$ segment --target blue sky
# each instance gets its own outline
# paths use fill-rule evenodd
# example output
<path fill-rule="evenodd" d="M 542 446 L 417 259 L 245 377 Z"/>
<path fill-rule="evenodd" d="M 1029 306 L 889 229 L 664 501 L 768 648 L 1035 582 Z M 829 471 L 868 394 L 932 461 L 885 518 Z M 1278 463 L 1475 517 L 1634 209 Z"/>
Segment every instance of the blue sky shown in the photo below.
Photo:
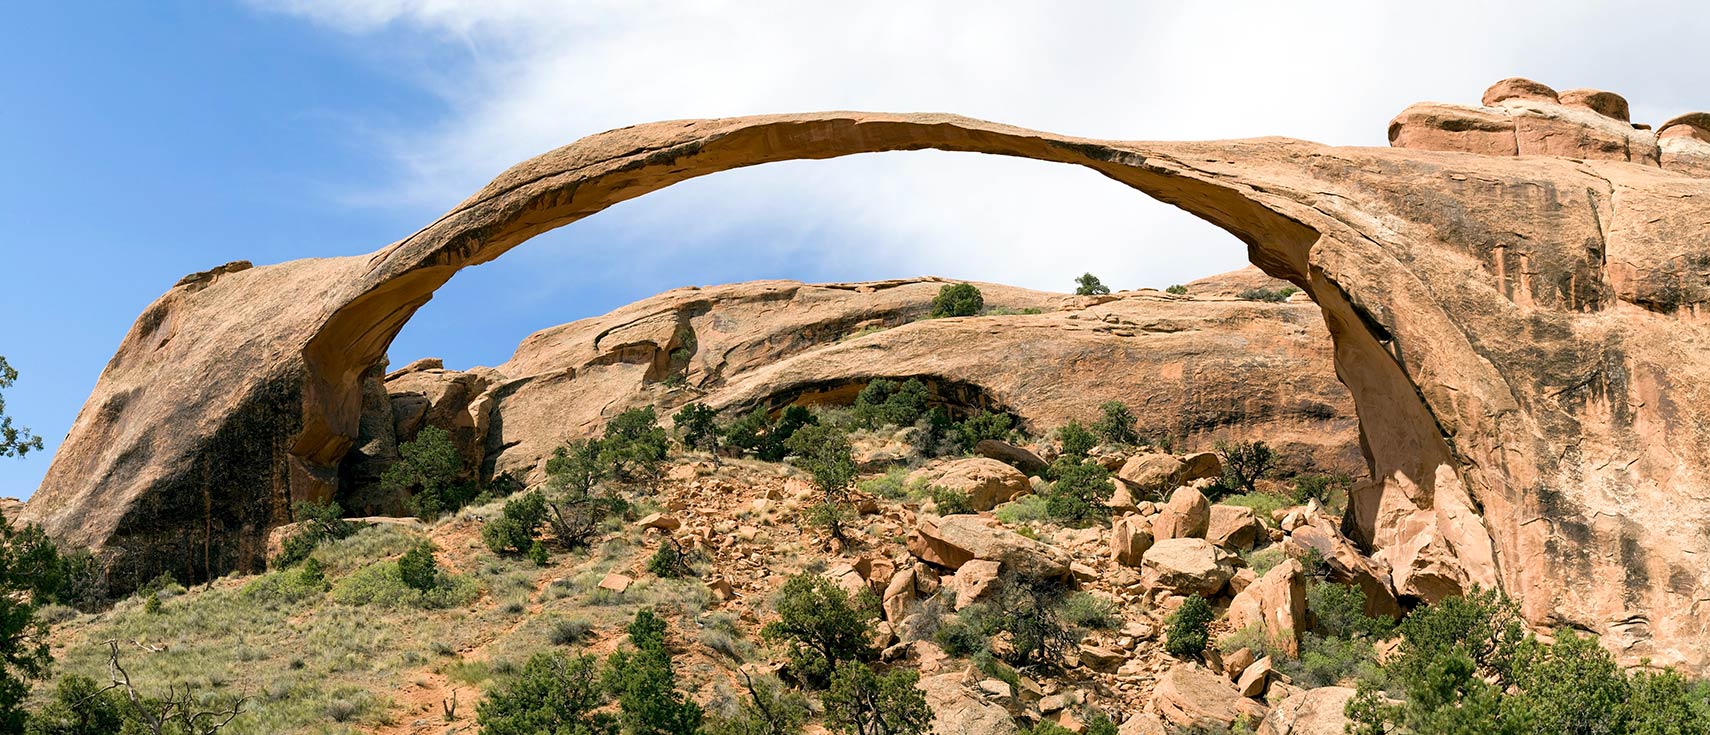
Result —
<path fill-rule="evenodd" d="M 1068 133 L 1117 138 L 1196 139 L 1281 134 L 1343 144 L 1382 145 L 1385 121 L 1415 99 L 1473 102 L 1492 80 L 1520 74 L 1563 88 L 1588 85 L 1625 93 L 1643 122 L 1710 107 L 1710 69 L 1700 45 L 1710 26 L 1689 3 L 1648 3 L 1643 15 L 1612 12 L 1592 3 L 1408 6 L 1346 3 L 994 3 L 969 16 L 961 4 L 655 0 L 250 0 L 24 3 L 8 9 L 0 65 L 0 351 L 23 375 L 5 397 L 8 412 L 47 438 L 48 453 L 0 462 L 0 495 L 28 496 L 120 338 L 143 307 L 185 274 L 239 258 L 259 263 L 370 251 L 415 230 L 513 162 L 600 130 L 646 120 L 821 109 L 950 111 Z M 457 367 L 501 363 L 526 334 L 674 287 L 768 277 L 837 280 L 933 274 L 1063 290 L 1085 269 L 1119 288 L 1162 286 L 1241 265 L 1242 248 L 1222 233 L 1089 173 L 1053 165 L 957 154 L 909 153 L 767 166 L 700 179 L 613 209 L 458 276 L 406 329 L 392 349 L 394 364 L 432 354 Z"/>

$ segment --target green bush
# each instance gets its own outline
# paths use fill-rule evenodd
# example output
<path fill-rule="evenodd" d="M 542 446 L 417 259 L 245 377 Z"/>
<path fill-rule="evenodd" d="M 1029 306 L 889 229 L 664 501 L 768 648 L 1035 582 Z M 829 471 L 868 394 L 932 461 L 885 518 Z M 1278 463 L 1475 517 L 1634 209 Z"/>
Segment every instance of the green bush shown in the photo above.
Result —
<path fill-rule="evenodd" d="M 956 440 L 963 451 L 971 451 L 979 441 L 988 439 L 1007 442 L 1014 434 L 1014 420 L 1010 415 L 1003 413 L 994 413 L 981 410 L 955 426 L 954 431 Z"/>
<path fill-rule="evenodd" d="M 1107 469 L 1096 463 L 1061 457 L 1052 465 L 1051 472 L 1056 479 L 1044 494 L 1047 512 L 1051 517 L 1068 523 L 1081 524 L 1107 517 L 1110 509 L 1103 503 L 1113 495 L 1115 488 Z"/>
<path fill-rule="evenodd" d="M 1065 611 L 1074 609 L 1067 603 L 1067 589 L 1062 583 L 1031 580 L 1006 572 L 998 583 L 998 592 L 991 600 L 970 605 L 959 612 L 954 620 L 945 622 L 935 634 L 935 639 L 946 651 L 955 655 L 975 655 L 990 651 L 989 643 L 994 636 L 1002 635 L 1009 644 L 1002 652 L 1002 660 L 1014 665 L 1055 664 L 1069 647 L 1079 641 L 1073 626 L 1066 618 Z"/>
<path fill-rule="evenodd" d="M 1113 629 L 1122 624 L 1122 616 L 1115 603 L 1099 596 L 1084 592 L 1078 592 L 1067 595 L 1059 607 L 1059 615 L 1066 624 L 1079 628 L 1105 630 Z"/>
<path fill-rule="evenodd" d="M 546 519 L 547 510 L 543 496 L 538 492 L 530 492 L 506 501 L 499 517 L 490 520 L 482 527 L 482 537 L 486 546 L 496 554 L 511 556 L 522 555 L 532 547 L 536 537 L 536 531 Z"/>
<path fill-rule="evenodd" d="M 689 553 L 684 551 L 677 542 L 671 539 L 665 539 L 659 548 L 649 559 L 647 566 L 649 572 L 661 578 L 680 578 L 694 575 L 695 571 L 692 565 Z"/>
<path fill-rule="evenodd" d="M 984 307 L 984 297 L 976 286 L 966 283 L 944 285 L 932 301 L 931 318 L 976 316 Z"/>
<path fill-rule="evenodd" d="M 318 597 L 327 591 L 328 587 L 323 565 L 312 557 L 294 568 L 273 571 L 260 576 L 246 584 L 240 591 L 240 595 L 259 600 L 289 604 Z"/>
<path fill-rule="evenodd" d="M 939 516 L 945 516 L 975 513 L 968 493 L 948 488 L 934 486 L 929 489 Z"/>
<path fill-rule="evenodd" d="M 1209 625 L 1215 617 L 1209 603 L 1202 597 L 1196 594 L 1188 597 L 1177 610 L 1166 619 L 1166 651 L 1172 655 L 1180 657 L 1197 656 L 1203 652 L 1209 641 Z"/>
<path fill-rule="evenodd" d="M 1597 640 L 1563 629 L 1553 645 L 1527 633 L 1515 606 L 1497 592 L 1476 592 L 1416 609 L 1401 623 L 1402 644 L 1378 675 L 1363 679 L 1347 709 L 1353 734 L 1400 733 L 1411 735 L 1443 732 L 1540 734 L 1571 733 L 1626 733 L 1649 735 L 1710 734 L 1710 690 L 1689 683 L 1673 671 L 1625 673 Z M 1397 702 L 1384 689 L 1401 694 Z"/>
<path fill-rule="evenodd" d="M 856 426 L 868 429 L 877 429 L 887 426 L 905 427 L 912 426 L 926 416 L 928 409 L 929 390 L 925 384 L 917 378 L 910 378 L 901 382 L 880 378 L 872 381 L 859 392 L 852 408 L 853 418 Z"/>
<path fill-rule="evenodd" d="M 1077 284 L 1076 295 L 1105 295 L 1110 293 L 1110 289 L 1101 282 L 1099 278 L 1088 272 L 1075 279 Z"/>
<path fill-rule="evenodd" d="M 789 578 L 774 602 L 780 619 L 767 624 L 761 631 L 762 638 L 786 647 L 790 671 L 802 681 L 814 686 L 826 686 L 838 664 L 847 661 L 867 662 L 877 655 L 870 642 L 871 627 L 876 617 L 876 601 L 869 592 L 854 600 L 831 580 L 811 573 L 804 573 Z"/>
<path fill-rule="evenodd" d="M 706 725 L 707 735 L 797 735 L 811 715 L 811 706 L 806 697 L 785 687 L 777 677 L 769 675 L 754 677 L 743 671 L 749 694 L 727 710 L 709 719 Z"/>
<path fill-rule="evenodd" d="M 1040 521 L 1050 517 L 1047 507 L 1048 502 L 1045 497 L 1030 493 L 1000 506 L 996 509 L 994 515 L 1001 521 L 1010 525 L 1020 525 Z"/>
<path fill-rule="evenodd" d="M 1388 617 L 1373 617 L 1365 614 L 1366 596 L 1362 589 L 1356 586 L 1330 583 L 1314 583 L 1307 589 L 1307 605 L 1313 619 L 1315 631 L 1326 637 L 1347 639 L 1362 635 L 1379 639 L 1387 636 L 1394 630 L 1395 622 Z"/>
<path fill-rule="evenodd" d="M 1164 292 L 1174 295 L 1186 295 L 1188 292 L 1187 286 L 1179 284 L 1175 284 L 1166 288 Z"/>
<path fill-rule="evenodd" d="M 1137 428 L 1137 419 L 1128 406 L 1124 402 L 1114 400 L 1103 403 L 1100 408 L 1101 416 L 1093 428 L 1104 441 L 1113 444 L 1130 446 L 1139 444 L 1141 440 Z"/>
<path fill-rule="evenodd" d="M 611 714 L 597 711 L 604 702 L 595 658 L 591 656 L 571 657 L 559 652 L 549 651 L 536 654 L 529 659 L 518 677 L 508 685 L 489 693 L 477 708 L 477 719 L 483 735 L 617 735 L 618 721 Z"/>
<path fill-rule="evenodd" d="M 809 511 L 807 518 L 810 522 L 826 529 L 833 539 L 846 539 L 846 525 L 851 518 L 849 490 L 858 471 L 848 436 L 842 431 L 829 425 L 809 425 L 793 432 L 787 444 L 797 466 L 809 473 L 821 493 L 821 501 Z"/>
<path fill-rule="evenodd" d="M 692 735 L 699 730 L 703 716 L 701 708 L 677 691 L 674 665 L 665 645 L 666 624 L 649 608 L 641 608 L 627 629 L 634 652 L 619 650 L 609 657 L 602 679 L 604 686 L 619 702 L 620 712 L 619 718 L 625 732 L 634 735 Z"/>
<path fill-rule="evenodd" d="M 435 548 L 432 543 L 424 540 L 401 556 L 398 562 L 400 577 L 404 584 L 412 589 L 426 593 L 434 590 L 441 585 L 441 573 L 434 556 Z"/>
<path fill-rule="evenodd" d="M 658 426 L 658 418 L 653 406 L 625 410 L 608 422 L 599 445 L 599 459 L 609 470 L 609 476 L 622 481 L 635 480 L 656 475 L 659 466 L 667 457 L 669 446 L 666 430 Z"/>
<path fill-rule="evenodd" d="M 888 469 L 884 475 L 857 482 L 857 487 L 860 491 L 873 495 L 889 499 L 898 499 L 904 497 L 908 491 L 907 484 L 908 468 L 903 466 L 896 466 Z"/>
<path fill-rule="evenodd" d="M 1302 505 L 1313 499 L 1322 506 L 1333 511 L 1345 506 L 1353 481 L 1349 476 L 1340 474 L 1325 475 L 1319 474 L 1305 474 L 1294 477 L 1295 486 L 1291 498 L 1293 504 Z"/>
<path fill-rule="evenodd" d="M 418 589 L 406 583 L 399 562 L 379 562 L 360 569 L 346 576 L 333 585 L 328 597 L 335 602 L 351 605 L 373 605 L 390 608 L 413 607 L 427 609 L 440 609 L 461 606 L 474 601 L 480 595 L 480 586 L 471 576 L 440 573 L 438 584 L 427 590 Z"/>
<path fill-rule="evenodd" d="M 725 428 L 725 439 L 730 446 L 753 454 L 760 459 L 774 462 L 783 460 L 790 452 L 787 443 L 794 433 L 804 427 L 817 424 L 817 418 L 806 408 L 799 406 L 787 406 L 774 421 L 765 408 L 761 405 Z"/>
<path fill-rule="evenodd" d="M 1084 459 L 1097 444 L 1097 437 L 1078 421 L 1071 420 L 1057 429 L 1057 435 L 1062 457 L 1073 459 Z"/>
<path fill-rule="evenodd" d="M 897 669 L 877 675 L 868 664 L 856 661 L 840 662 L 831 679 L 829 691 L 824 696 L 827 723 L 833 731 L 849 735 L 920 735 L 931 726 L 933 715 L 922 691 L 918 688 L 919 672 L 909 669 Z"/>
<path fill-rule="evenodd" d="M 1329 637 L 1307 632 L 1302 638 L 1299 658 L 1295 660 L 1278 660 L 1278 669 L 1306 687 L 1312 688 L 1336 685 L 1348 679 L 1372 676 L 1375 669 L 1375 650 L 1370 640 Z"/>
<path fill-rule="evenodd" d="M 1255 288 L 1243 290 L 1237 296 L 1242 299 L 1269 302 L 1283 302 L 1299 290 L 1291 286 L 1277 289 Z"/>
<path fill-rule="evenodd" d="M 127 721 L 125 703 L 118 691 L 100 685 L 90 678 L 73 674 L 65 676 L 56 684 L 52 698 L 38 710 L 30 715 L 23 731 L 26 735 L 114 735 L 121 732 Z"/>
<path fill-rule="evenodd" d="M 413 439 L 398 446 L 399 460 L 387 467 L 380 479 L 381 488 L 389 493 L 406 495 L 413 514 L 425 521 L 430 521 L 467 504 L 476 494 L 474 483 L 459 483 L 458 478 L 464 468 L 462 458 L 446 430 L 435 426 L 424 426 Z"/>
<path fill-rule="evenodd" d="M 685 447 L 692 449 L 703 449 L 712 453 L 716 458 L 720 448 L 720 432 L 716 422 L 717 411 L 697 402 L 692 402 L 683 406 L 673 417 L 673 422 Z"/>
<path fill-rule="evenodd" d="M 574 441 L 557 449 L 545 467 L 547 478 L 546 487 L 542 500 L 542 517 L 559 543 L 566 548 L 577 548 L 588 544 L 600 531 L 608 519 L 624 512 L 629 505 L 621 498 L 601 490 L 600 482 L 608 476 L 607 466 L 602 460 L 601 442 L 592 440 Z"/>

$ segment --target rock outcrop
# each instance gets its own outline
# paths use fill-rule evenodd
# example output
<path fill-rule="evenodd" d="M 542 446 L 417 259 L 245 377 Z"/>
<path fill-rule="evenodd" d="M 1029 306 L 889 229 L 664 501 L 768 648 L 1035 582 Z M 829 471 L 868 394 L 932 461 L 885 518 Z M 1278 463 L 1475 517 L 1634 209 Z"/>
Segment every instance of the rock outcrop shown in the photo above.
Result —
<path fill-rule="evenodd" d="M 1319 308 L 1334 345 L 1336 371 L 1354 397 L 1371 478 L 1354 491 L 1348 531 L 1392 569 L 1394 587 L 1404 598 L 1429 599 L 1478 586 L 1500 586 L 1518 597 L 1530 622 L 1595 631 L 1623 659 L 1710 669 L 1710 539 L 1701 520 L 1710 515 L 1710 441 L 1705 368 L 1710 332 L 1699 316 L 1710 299 L 1704 238 L 1710 211 L 1703 116 L 1676 117 L 1655 133 L 1621 119 L 1621 105 L 1608 93 L 1551 94 L 1542 84 L 1507 82 L 1478 106 L 1413 107 L 1392 125 L 1392 148 L 1334 147 L 1282 138 L 1176 144 L 1080 139 L 938 114 L 823 113 L 655 123 L 605 132 L 520 164 L 422 230 L 370 255 L 218 269 L 186 279 L 146 309 L 116 352 L 23 515 L 65 541 L 97 547 L 121 591 L 170 565 L 188 579 L 257 566 L 268 528 L 290 521 L 290 501 L 334 495 L 339 465 L 360 437 L 365 384 L 403 323 L 461 268 L 491 260 L 537 234 L 688 178 L 774 161 L 929 148 L 998 154 L 1080 165 L 1204 218 L 1246 242 L 1254 265 L 1299 287 Z M 663 381 L 680 348 L 677 313 L 636 312 L 592 344 L 597 355 Z M 971 325 L 1020 334 L 1023 346 L 1054 316 L 1041 314 L 1009 323 L 935 319 L 898 335 L 897 353 L 914 365 Z M 826 369 L 783 359 L 729 384 L 728 405 L 757 400 Z M 1125 318 L 1098 305 L 1076 318 L 1087 330 L 1169 335 L 1178 325 L 1165 317 Z M 507 378 L 543 387 L 583 367 L 547 362 L 540 373 L 510 365 Z M 870 358 L 857 338 L 822 356 L 850 373 Z M 1073 353 L 1021 349 L 1004 354 L 1005 367 L 1044 360 L 1074 365 Z M 1186 365 L 1143 376 L 1148 387 L 1187 379 Z"/>

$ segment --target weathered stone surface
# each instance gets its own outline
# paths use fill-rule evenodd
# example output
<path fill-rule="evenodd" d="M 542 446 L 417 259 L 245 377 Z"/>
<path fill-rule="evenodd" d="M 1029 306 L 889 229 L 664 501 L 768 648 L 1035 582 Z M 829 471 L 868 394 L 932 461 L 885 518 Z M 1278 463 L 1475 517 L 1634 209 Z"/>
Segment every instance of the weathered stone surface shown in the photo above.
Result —
<path fill-rule="evenodd" d="M 1210 520 L 1210 504 L 1201 492 L 1190 487 L 1179 487 L 1172 493 L 1169 500 L 1152 519 L 1152 533 L 1155 540 L 1179 538 L 1205 538 Z"/>
<path fill-rule="evenodd" d="M 1179 456 L 1155 452 L 1147 452 L 1128 457 L 1116 472 L 1117 479 L 1139 496 L 1155 495 L 1199 479 L 1214 478 L 1221 475 L 1221 463 L 1216 454 L 1208 452 Z"/>
<path fill-rule="evenodd" d="M 1130 515 L 1120 518 L 1113 523 L 1111 539 L 1111 558 L 1124 566 L 1139 567 L 1144 554 L 1155 542 L 1149 525 L 1142 517 Z"/>
<path fill-rule="evenodd" d="M 955 460 L 921 469 L 909 474 L 906 481 L 909 486 L 920 484 L 958 491 L 966 494 L 973 509 L 977 511 L 986 511 L 1031 491 L 1027 475 L 1001 461 L 985 458 L 969 458 Z"/>
<path fill-rule="evenodd" d="M 1157 541 L 1144 553 L 1142 563 L 1144 582 L 1148 588 L 1165 590 L 1182 595 L 1197 594 L 1209 597 L 1221 591 L 1234 572 L 1232 555 L 1199 538 L 1176 538 Z"/>
<path fill-rule="evenodd" d="M 1217 504 L 1210 507 L 1206 535 L 1206 539 L 1217 546 L 1236 551 L 1243 551 L 1253 547 L 1258 537 L 1259 522 L 1252 509 L 1247 507 Z"/>
<path fill-rule="evenodd" d="M 1257 735 L 1341 735 L 1345 732 L 1348 721 L 1344 713 L 1346 705 L 1356 694 L 1355 689 L 1343 687 L 1325 687 L 1304 691 L 1288 696 L 1274 706 L 1261 722 L 1257 731 Z"/>
<path fill-rule="evenodd" d="M 922 677 L 916 687 L 923 692 L 933 716 L 931 732 L 935 735 L 1014 735 L 1018 729 L 1009 714 L 1002 706 L 987 701 L 970 693 L 964 683 L 966 677 L 962 671 Z"/>
<path fill-rule="evenodd" d="M 1325 519 L 1316 515 L 1306 525 L 1296 528 L 1288 538 L 1286 547 L 1293 556 L 1303 556 L 1309 548 L 1317 550 L 1329 567 L 1331 580 L 1359 586 L 1366 596 L 1366 613 L 1373 616 L 1382 615 L 1399 618 L 1402 611 L 1396 598 L 1390 573 L 1377 561 L 1364 556 Z"/>
<path fill-rule="evenodd" d="M 956 594 L 956 609 L 960 610 L 978 602 L 982 602 L 998 590 L 1002 562 L 973 559 L 962 565 L 957 571 L 950 587 Z"/>
<path fill-rule="evenodd" d="M 1030 579 L 1047 579 L 1060 578 L 1069 574 L 1070 557 L 1066 551 L 1030 539 L 1000 526 L 993 520 L 972 515 L 958 515 L 941 518 L 922 516 L 907 541 L 910 552 L 923 561 L 942 567 L 959 569 L 968 562 L 976 559 L 1002 563 L 1005 569 Z"/>
<path fill-rule="evenodd" d="M 1259 659 L 1243 669 L 1236 683 L 1237 689 L 1241 696 L 1251 698 L 1259 698 L 1263 696 L 1267 688 L 1272 667 L 1272 660 L 1268 656 Z"/>
<path fill-rule="evenodd" d="M 912 568 L 904 568 L 896 572 L 888 582 L 881 597 L 881 608 L 885 620 L 899 622 L 908 616 L 917 600 L 915 583 L 916 577 Z"/>
<path fill-rule="evenodd" d="M 1264 715 L 1264 706 L 1241 696 L 1235 685 L 1226 678 L 1201 666 L 1191 663 L 1177 663 L 1159 679 L 1153 693 L 1152 704 L 1161 718 L 1178 727 L 1227 727 L 1244 714 L 1255 720 Z"/>
<path fill-rule="evenodd" d="M 997 460 L 1009 465 L 1028 475 L 1036 475 L 1045 471 L 1049 464 L 1032 451 L 1001 441 L 990 439 L 982 439 L 974 445 L 974 453 L 979 456 Z"/>
<path fill-rule="evenodd" d="M 1710 210 L 1710 181 L 1660 166 L 1654 134 L 1549 98 L 1505 97 L 1490 104 L 1514 121 L 1517 156 L 1406 148 L 1335 147 L 1283 139 L 1174 143 L 1083 140 L 950 116 L 834 112 L 636 125 L 596 135 L 519 165 L 427 227 L 370 255 L 211 271 L 183 281 L 147 308 L 120 345 L 23 515 L 68 544 L 95 546 L 121 592 L 170 567 L 186 581 L 259 565 L 267 529 L 290 521 L 291 501 L 334 496 L 339 464 L 360 436 L 363 382 L 407 319 L 460 268 L 494 259 L 532 236 L 685 179 L 770 161 L 928 148 L 994 153 L 1081 165 L 1196 214 L 1242 238 L 1259 267 L 1304 289 L 1334 340 L 1337 372 L 1359 406 L 1371 478 L 1354 491 L 1349 535 L 1394 570 L 1411 570 L 1397 591 L 1420 596 L 1498 585 L 1517 597 L 1528 620 L 1591 630 L 1623 659 L 1710 669 L 1710 636 L 1701 601 L 1710 598 L 1710 538 L 1698 527 L 1710 511 L 1710 442 L 1699 435 L 1710 408 L 1710 327 L 1697 320 L 1710 295 L 1699 273 Z M 795 376 L 873 375 L 864 350 L 891 332 L 898 364 L 946 365 L 945 337 L 1005 332 L 1024 345 L 1071 330 L 1076 340 L 1042 352 L 1011 352 L 1002 369 L 1033 363 L 1073 364 L 1096 344 L 1134 369 L 1097 371 L 1097 384 L 1132 381 L 1139 395 L 1178 394 L 1198 376 L 1253 382 L 1186 357 L 1148 363 L 1158 347 L 1190 344 L 1205 321 L 1203 300 L 1131 296 L 1060 314 L 917 322 L 825 349 L 824 369 L 768 354 L 767 374 L 732 379 L 726 406 L 774 395 Z M 557 384 L 558 395 L 588 392 L 601 376 L 631 375 L 659 396 L 678 349 L 668 337 L 704 292 L 674 295 L 684 309 L 636 308 L 587 333 L 587 361 L 528 361 L 563 332 L 524 347 L 505 384 L 489 389 L 497 400 Z M 565 434 L 591 430 L 594 418 L 578 418 L 492 459 L 498 467 L 532 466 Z M 1250 315 L 1315 335 L 1310 306 L 1226 303 L 1223 315 Z M 1009 399 L 1076 387 L 997 376 L 985 393 Z M 690 384 L 711 379 L 724 358 L 691 349 Z M 489 447 L 532 423 L 519 415 L 489 429 Z M 1168 306 L 1125 314 L 1109 306 L 1144 302 Z M 1258 355 L 1251 341 L 1226 354 Z"/>
<path fill-rule="evenodd" d="M 1122 723 L 1118 730 L 1118 735 L 1168 735 L 1165 724 L 1156 715 L 1142 712 L 1132 715 Z"/>
<path fill-rule="evenodd" d="M 1230 631 L 1239 631 L 1256 625 L 1265 633 L 1270 645 L 1279 647 L 1291 656 L 1299 656 L 1299 636 L 1307 629 L 1306 586 L 1303 568 L 1297 560 L 1289 559 L 1268 571 L 1265 575 L 1236 595 L 1230 603 L 1226 618 Z"/>

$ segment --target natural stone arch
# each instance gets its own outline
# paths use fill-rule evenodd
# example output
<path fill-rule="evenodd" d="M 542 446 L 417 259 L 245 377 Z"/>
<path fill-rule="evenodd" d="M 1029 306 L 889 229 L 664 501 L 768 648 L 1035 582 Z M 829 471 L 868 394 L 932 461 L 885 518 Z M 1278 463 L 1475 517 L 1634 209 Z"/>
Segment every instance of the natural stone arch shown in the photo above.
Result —
<path fill-rule="evenodd" d="M 1683 282 L 1710 205 L 1708 182 L 1632 158 L 1644 136 L 1626 133 L 1616 161 L 1521 156 L 1482 150 L 1504 111 L 1478 108 L 1483 128 L 1450 122 L 1434 133 L 1418 135 L 1404 114 L 1395 137 L 1446 151 L 1330 147 L 1280 138 L 1186 144 L 1083 140 L 944 115 L 831 113 L 658 123 L 602 133 L 523 163 L 420 232 L 367 256 L 224 268 L 188 278 L 144 312 L 105 373 L 25 514 L 63 539 L 99 546 L 124 587 L 180 561 L 191 579 L 258 566 L 266 530 L 288 519 L 290 500 L 327 495 L 336 479 L 333 467 L 356 434 L 361 378 L 411 314 L 460 268 L 490 260 L 535 235 L 686 178 L 772 161 L 927 148 L 1009 155 L 1084 166 L 1212 222 L 1246 242 L 1253 263 L 1300 286 L 1321 306 L 1335 343 L 1337 370 L 1355 398 L 1374 482 L 1357 493 L 1348 529 L 1394 566 L 1397 591 L 1427 600 L 1477 585 L 1499 584 L 1520 596 L 1530 620 L 1602 631 L 1620 654 L 1703 667 L 1710 659 L 1709 572 L 1700 564 L 1710 539 L 1681 525 L 1710 508 L 1694 491 L 1710 464 L 1710 439 L 1694 436 L 1705 380 L 1660 373 L 1663 364 L 1702 363 L 1701 328 L 1679 316 L 1696 312 L 1710 290 Z M 1559 127 L 1587 113 L 1526 108 Z M 1625 593 L 1606 594 L 1612 574 L 1625 579 Z M 1447 114 L 1435 106 L 1418 119 L 1441 122 Z M 1462 130 L 1484 135 L 1459 149 Z"/>

